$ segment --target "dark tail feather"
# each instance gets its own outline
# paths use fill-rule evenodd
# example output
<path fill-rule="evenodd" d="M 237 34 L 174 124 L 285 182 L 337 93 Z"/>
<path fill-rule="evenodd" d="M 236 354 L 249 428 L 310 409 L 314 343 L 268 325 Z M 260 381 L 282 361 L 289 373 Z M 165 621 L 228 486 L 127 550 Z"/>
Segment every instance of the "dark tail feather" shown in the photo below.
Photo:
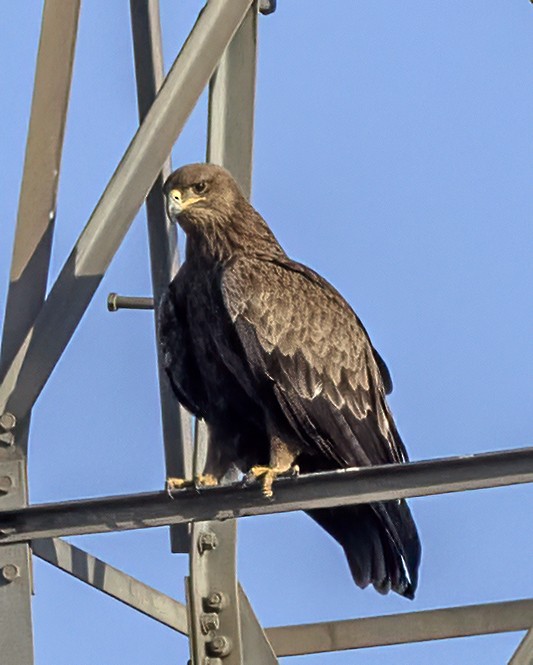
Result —
<path fill-rule="evenodd" d="M 417 587 L 421 548 L 416 528 L 410 511 L 405 501 L 398 500 L 379 503 L 309 511 L 308 514 L 326 530 L 344 549 L 353 578 L 359 587 L 364 588 L 371 583 L 378 592 L 385 594 L 392 590 L 405 597 L 413 599 Z"/>

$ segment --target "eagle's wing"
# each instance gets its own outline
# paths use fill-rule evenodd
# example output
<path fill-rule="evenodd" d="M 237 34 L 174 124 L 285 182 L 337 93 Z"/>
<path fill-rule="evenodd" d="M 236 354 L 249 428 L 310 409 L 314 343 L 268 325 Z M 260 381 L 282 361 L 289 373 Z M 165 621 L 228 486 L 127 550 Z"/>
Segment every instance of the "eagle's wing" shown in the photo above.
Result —
<path fill-rule="evenodd" d="M 349 305 L 329 283 L 305 266 L 293 262 L 267 261 L 247 258 L 238 260 L 226 268 L 221 280 L 222 298 L 241 343 L 249 366 L 261 391 L 270 388 L 289 423 L 309 452 L 327 459 L 332 466 L 354 466 L 406 461 L 407 455 L 385 401 L 385 388 L 388 372 L 383 362 L 378 359 L 362 325 Z"/>
<path fill-rule="evenodd" d="M 195 416 L 201 418 L 205 417 L 207 402 L 206 392 L 196 362 L 188 324 L 186 306 L 181 289 L 182 277 L 179 275 L 171 282 L 158 307 L 158 335 L 163 367 L 170 381 L 173 390 L 180 403 Z"/>

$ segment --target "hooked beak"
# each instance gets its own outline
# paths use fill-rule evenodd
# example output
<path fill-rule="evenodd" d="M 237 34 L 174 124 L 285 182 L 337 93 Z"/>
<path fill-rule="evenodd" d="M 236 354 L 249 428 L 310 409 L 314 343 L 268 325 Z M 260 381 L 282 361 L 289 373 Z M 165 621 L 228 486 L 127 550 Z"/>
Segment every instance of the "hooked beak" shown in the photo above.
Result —
<path fill-rule="evenodd" d="M 184 198 L 180 189 L 172 189 L 167 193 L 166 201 L 167 213 L 171 221 L 177 222 L 177 217 L 185 210 L 192 205 L 205 198 L 205 197 L 190 195 Z"/>
<path fill-rule="evenodd" d="M 177 216 L 183 211 L 185 207 L 183 203 L 181 191 L 177 189 L 172 189 L 167 195 L 166 208 L 167 206 L 167 213 L 171 221 L 176 221 Z"/>

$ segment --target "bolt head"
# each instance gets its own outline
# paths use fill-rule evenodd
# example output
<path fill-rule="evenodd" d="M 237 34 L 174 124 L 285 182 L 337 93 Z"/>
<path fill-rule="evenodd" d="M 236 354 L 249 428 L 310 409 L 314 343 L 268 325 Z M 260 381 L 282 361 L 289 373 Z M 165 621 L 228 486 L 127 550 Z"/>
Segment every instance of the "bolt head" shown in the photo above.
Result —
<path fill-rule="evenodd" d="M 214 591 L 203 599 L 203 605 L 205 610 L 213 612 L 219 612 L 227 606 L 227 599 L 224 593 L 218 591 Z"/>
<path fill-rule="evenodd" d="M 13 479 L 9 476 L 0 476 L 0 493 L 8 493 L 9 491 L 13 486 Z"/>
<path fill-rule="evenodd" d="M 211 631 L 215 631 L 219 629 L 220 625 L 219 617 L 217 613 L 203 613 L 200 617 L 200 624 L 203 635 L 208 635 Z"/>
<path fill-rule="evenodd" d="M 218 541 L 217 537 L 215 533 L 211 531 L 204 531 L 199 535 L 198 542 L 198 548 L 201 555 L 206 551 L 210 551 L 215 549 L 218 545 Z"/>
<path fill-rule="evenodd" d="M 4 412 L 0 417 L 0 428 L 7 432 L 13 429 L 16 425 L 16 417 L 12 414 L 8 412 Z"/>
<path fill-rule="evenodd" d="M 4 581 L 8 582 L 12 582 L 20 576 L 20 570 L 18 566 L 14 564 L 5 564 L 1 569 L 1 574 Z"/>
<path fill-rule="evenodd" d="M 222 657 L 228 656 L 232 649 L 232 645 L 231 640 L 227 637 L 223 635 L 220 635 L 215 637 L 210 641 L 206 644 L 206 651 L 209 656 Z"/>

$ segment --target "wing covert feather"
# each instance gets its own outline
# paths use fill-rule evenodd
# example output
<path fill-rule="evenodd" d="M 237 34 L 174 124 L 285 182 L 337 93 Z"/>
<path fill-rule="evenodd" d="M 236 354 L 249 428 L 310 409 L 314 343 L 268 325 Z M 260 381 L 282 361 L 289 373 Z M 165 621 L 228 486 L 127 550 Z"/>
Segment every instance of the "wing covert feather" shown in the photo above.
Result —
<path fill-rule="evenodd" d="M 385 399 L 385 388 L 372 346 L 364 328 L 351 308 L 335 289 L 314 272 L 299 264 L 271 262 L 247 258 L 236 261 L 224 271 L 221 286 L 224 303 L 240 338 L 248 361 L 258 380 L 268 380 L 273 383 L 274 392 L 283 411 L 308 448 L 325 456 L 335 465 L 363 465 L 402 461 L 406 459 L 405 449 L 397 432 Z"/>

